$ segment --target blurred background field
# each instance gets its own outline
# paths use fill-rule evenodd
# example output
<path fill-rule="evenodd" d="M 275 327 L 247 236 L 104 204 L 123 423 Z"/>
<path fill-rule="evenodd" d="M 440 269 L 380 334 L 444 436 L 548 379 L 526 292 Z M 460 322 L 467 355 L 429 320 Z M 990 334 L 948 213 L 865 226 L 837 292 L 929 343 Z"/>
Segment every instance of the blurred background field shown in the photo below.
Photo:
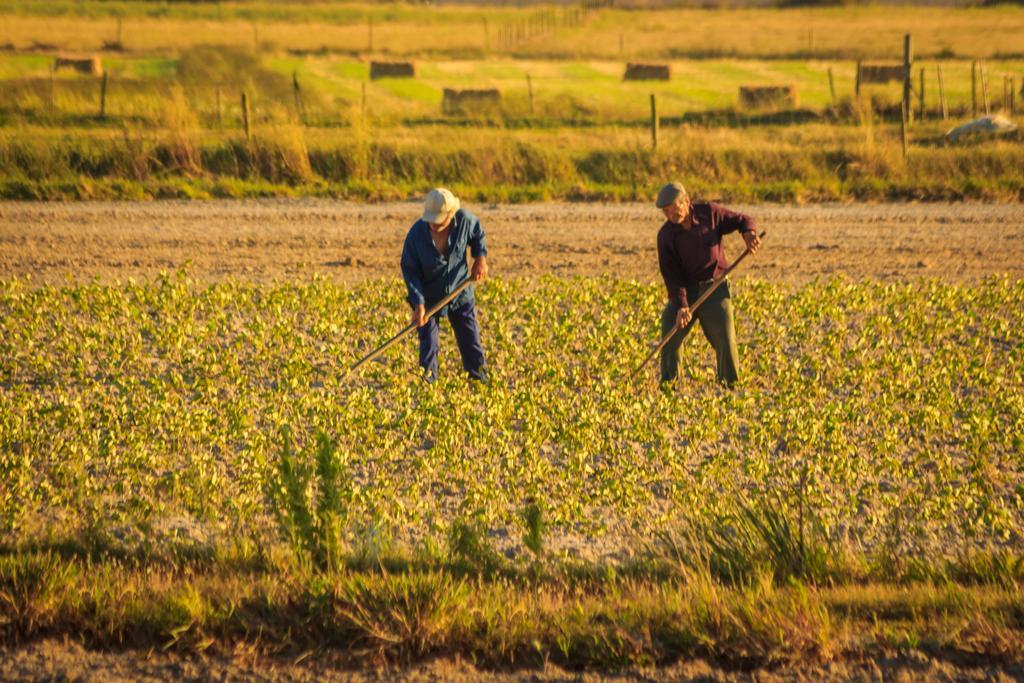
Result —
<path fill-rule="evenodd" d="M 0 26 L 0 42 L 28 48 L 34 41 L 59 45 L 64 49 L 94 50 L 104 42 L 120 39 L 124 50 L 136 53 L 178 50 L 196 45 L 217 44 L 280 50 L 481 58 L 499 55 L 569 59 L 658 58 L 724 56 L 763 58 L 798 57 L 900 58 L 902 34 L 913 30 L 925 57 L 1019 58 L 1024 51 L 1019 39 L 1024 19 L 1017 7 L 857 6 L 765 8 L 730 8 L 639 9 L 621 0 L 594 10 L 595 3 L 563 2 L 517 6 L 513 3 L 439 4 L 280 1 L 170 2 L 83 0 L 15 0 L 4 3 L 4 20 Z"/>
<path fill-rule="evenodd" d="M 1024 185 L 1021 134 L 974 138 L 968 146 L 946 146 L 942 135 L 954 125 L 987 112 L 1013 118 L 1024 105 L 1024 55 L 1019 44 L 1024 14 L 1014 7 L 837 6 L 833 7 L 664 8 L 662 3 L 595 2 L 490 6 L 295 2 L 176 3 L 24 0 L 5 4 L 0 16 L 0 195 L 9 198 L 116 198 L 299 195 L 309 194 L 367 199 L 407 197 L 441 181 L 483 200 L 632 199 L 647 196 L 668 172 L 721 199 L 801 201 L 828 199 L 1020 199 Z M 913 123 L 908 132 L 909 154 L 903 155 L 899 126 L 902 83 L 864 84 L 856 97 L 857 62 L 897 64 L 907 32 L 915 38 Z M 795 100 L 757 108 L 739 104 L 742 86 L 793 86 Z M 446 106 L 445 89 L 497 90 L 497 102 Z M 671 80 L 623 80 L 627 62 L 666 64 Z M 408 62 L 414 78 L 371 78 L 371 62 Z M 103 74 L 54 68 L 56 57 L 97 57 Z M 657 149 L 652 139 L 652 95 L 659 129 Z M 249 134 L 245 132 L 244 92 L 249 113 Z"/>
<path fill-rule="evenodd" d="M 341 55 L 299 56 L 272 54 L 256 60 L 246 49 L 187 48 L 176 57 L 109 57 L 102 60 L 109 77 L 107 114 L 112 118 L 152 118 L 176 83 L 187 89 L 190 103 L 200 117 L 214 124 L 218 86 L 222 93 L 222 109 L 228 124 L 237 125 L 239 115 L 238 92 L 244 88 L 254 92 L 254 105 L 294 107 L 291 78 L 296 75 L 304 92 L 305 123 L 320 126 L 349 125 L 363 110 L 362 86 L 366 87 L 366 115 L 377 123 L 416 123 L 419 118 L 440 119 L 443 88 L 499 88 L 503 97 L 502 111 L 509 117 L 528 119 L 534 127 L 562 123 L 647 123 L 650 93 L 658 95 L 663 117 L 676 118 L 705 111 L 737 109 L 737 93 L 741 84 L 797 85 L 800 107 L 821 111 L 832 106 L 828 72 L 831 68 L 838 102 L 853 97 L 857 62 L 845 60 L 795 60 L 721 59 L 669 61 L 672 81 L 624 81 L 622 61 L 512 59 L 427 61 L 418 63 L 418 77 L 369 80 L 369 61 Z M 3 53 L 0 57 L 5 122 L 47 119 L 48 115 L 51 56 Z M 938 109 L 937 66 L 942 68 L 946 99 L 953 111 L 969 108 L 971 100 L 971 61 L 954 59 L 922 62 L 926 79 L 926 106 Z M 97 80 L 62 70 L 54 75 L 57 110 L 52 123 L 61 123 L 61 117 L 87 117 L 98 114 L 99 86 Z M 1024 59 L 986 62 L 992 105 L 1002 106 L 1003 75 L 1024 75 Z M 892 103 L 899 99 L 900 84 L 864 86 L 864 95 Z M 529 92 L 533 88 L 534 110 L 530 111 Z M 928 89 L 936 91 L 928 103 Z"/>

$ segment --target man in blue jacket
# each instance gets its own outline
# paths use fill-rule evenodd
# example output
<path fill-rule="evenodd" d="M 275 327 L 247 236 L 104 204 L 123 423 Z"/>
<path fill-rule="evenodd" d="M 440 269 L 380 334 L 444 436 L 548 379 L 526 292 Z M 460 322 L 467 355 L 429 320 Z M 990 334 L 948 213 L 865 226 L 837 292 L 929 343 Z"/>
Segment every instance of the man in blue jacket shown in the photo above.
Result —
<path fill-rule="evenodd" d="M 464 369 L 472 380 L 486 381 L 485 361 L 476 318 L 473 284 L 429 320 L 425 320 L 425 311 L 455 290 L 460 283 L 468 277 L 477 282 L 483 281 L 488 275 L 485 237 L 479 219 L 469 211 L 460 207 L 460 201 L 447 189 L 437 188 L 426 194 L 423 216 L 413 224 L 406 237 L 401 258 L 401 268 L 408 292 L 408 300 L 412 308 L 412 322 L 418 326 L 419 342 L 419 361 L 428 382 L 436 381 L 438 369 L 438 317 L 446 315 L 453 329 L 461 355 Z M 472 271 L 467 267 L 467 247 L 473 256 Z"/>

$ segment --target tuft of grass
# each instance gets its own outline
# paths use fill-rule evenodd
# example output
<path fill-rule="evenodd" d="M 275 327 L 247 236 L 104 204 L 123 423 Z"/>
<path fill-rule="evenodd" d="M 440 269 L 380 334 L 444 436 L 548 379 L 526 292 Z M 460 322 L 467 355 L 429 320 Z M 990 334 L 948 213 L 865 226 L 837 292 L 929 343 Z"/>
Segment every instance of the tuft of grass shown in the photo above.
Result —
<path fill-rule="evenodd" d="M 199 128 L 198 118 L 185 97 L 182 87 L 176 84 L 172 89 L 172 94 L 164 109 L 161 122 L 168 135 L 168 141 L 164 149 L 166 154 L 162 160 L 164 168 L 173 173 L 185 175 L 200 173 L 201 163 L 198 138 Z"/>
<path fill-rule="evenodd" d="M 816 516 L 801 504 L 795 512 L 786 509 L 779 499 L 766 496 L 754 502 L 742 497 L 738 502 L 735 513 L 724 515 L 712 522 L 698 522 L 684 529 L 660 534 L 660 547 L 653 552 L 670 558 L 689 571 L 706 573 L 730 584 L 749 582 L 762 573 L 766 573 L 779 583 L 786 583 L 794 579 L 817 584 L 828 581 L 844 571 L 838 553 Z"/>
<path fill-rule="evenodd" d="M 707 647 L 707 654 L 717 658 L 738 656 L 753 663 L 820 662 L 831 657 L 834 639 L 831 617 L 816 591 L 796 581 L 784 590 L 776 588 L 771 574 L 762 573 L 752 577 L 747 584 L 732 591 L 725 590 L 707 574 L 692 573 L 690 577 L 686 593 L 693 639 Z"/>
<path fill-rule="evenodd" d="M 0 555 L 0 639 L 16 641 L 28 637 L 49 626 L 55 621 L 69 584 L 76 580 L 78 572 L 75 564 L 64 562 L 57 554 L 50 552 L 28 552 L 14 555 Z"/>
<path fill-rule="evenodd" d="M 328 618 L 344 635 L 351 648 L 362 649 L 389 660 L 407 660 L 426 656 L 445 647 L 452 637 L 463 614 L 469 591 L 465 581 L 439 571 L 397 575 L 347 575 L 338 579 L 329 596 Z"/>

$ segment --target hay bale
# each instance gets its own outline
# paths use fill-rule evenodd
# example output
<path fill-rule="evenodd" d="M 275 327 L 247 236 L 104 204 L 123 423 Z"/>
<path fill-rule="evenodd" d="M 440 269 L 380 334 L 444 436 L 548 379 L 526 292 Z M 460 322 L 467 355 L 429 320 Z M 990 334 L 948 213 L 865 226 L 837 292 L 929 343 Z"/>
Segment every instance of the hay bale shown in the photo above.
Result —
<path fill-rule="evenodd" d="M 446 114 L 463 113 L 477 113 L 491 111 L 498 108 L 501 102 L 501 92 L 496 89 L 472 89 L 458 90 L 447 88 L 443 90 L 442 112 Z"/>
<path fill-rule="evenodd" d="M 799 106 L 798 92 L 795 85 L 787 85 L 785 86 L 741 86 L 739 90 L 739 97 L 741 106 L 748 109 L 767 108 L 795 108 Z"/>
<path fill-rule="evenodd" d="M 670 65 L 664 64 L 655 64 L 629 63 L 624 74 L 624 80 L 659 80 L 666 81 L 670 80 L 671 74 Z"/>
<path fill-rule="evenodd" d="M 860 68 L 860 80 L 861 84 L 883 84 L 895 81 L 900 82 L 904 82 L 906 75 L 906 70 L 903 64 L 862 64 Z"/>
<path fill-rule="evenodd" d="M 69 68 L 81 73 L 89 75 L 100 76 L 103 74 L 102 60 L 96 56 L 81 58 L 62 56 L 57 56 L 54 62 L 54 70 L 59 70 L 63 68 Z"/>
<path fill-rule="evenodd" d="M 370 68 L 370 77 L 372 81 L 381 78 L 415 78 L 417 74 L 416 65 L 411 62 L 384 62 L 372 61 Z"/>

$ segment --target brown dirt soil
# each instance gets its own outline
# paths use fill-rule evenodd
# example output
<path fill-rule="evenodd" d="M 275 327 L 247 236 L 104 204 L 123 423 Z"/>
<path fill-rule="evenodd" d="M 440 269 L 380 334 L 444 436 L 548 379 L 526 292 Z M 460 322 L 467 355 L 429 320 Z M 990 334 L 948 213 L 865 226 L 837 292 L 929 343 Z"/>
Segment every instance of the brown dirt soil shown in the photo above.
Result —
<path fill-rule="evenodd" d="M 208 681 L 395 681 L 424 683 L 438 681 L 491 681 L 497 683 L 511 683 L 525 681 L 714 681 L 728 682 L 755 681 L 769 683 L 823 681 L 1012 681 L 1024 679 L 1024 664 L 988 665 L 982 668 L 966 663 L 953 663 L 921 654 L 836 662 L 806 668 L 745 671 L 724 670 L 702 660 L 683 662 L 661 668 L 640 668 L 610 673 L 572 672 L 550 665 L 540 668 L 496 672 L 478 669 L 465 662 L 440 659 L 408 667 L 351 671 L 338 667 L 329 660 L 311 656 L 300 661 L 260 658 L 249 655 L 223 656 L 218 655 L 196 656 L 150 651 L 94 652 L 68 641 L 46 640 L 11 649 L 0 649 L 0 680 L 7 681 Z"/>
<path fill-rule="evenodd" d="M 34 281 L 56 283 L 72 280 L 144 278 L 185 266 L 196 280 L 236 278 L 259 281 L 320 275 L 343 283 L 381 276 L 397 277 L 402 240 L 420 210 L 417 202 L 366 205 L 326 200 L 274 200 L 250 201 L 115 203 L 0 203 L 0 278 L 30 275 Z M 852 278 L 901 279 L 931 277 L 970 282 L 995 272 L 1024 278 L 1024 205 L 938 204 L 857 205 L 735 206 L 753 215 L 769 233 L 763 253 L 742 267 L 751 276 L 798 284 L 814 278 L 844 274 Z M 648 204 L 558 204 L 494 206 L 466 204 L 479 215 L 487 232 L 492 275 L 508 277 L 553 273 L 559 275 L 609 275 L 652 282 L 658 277 L 654 240 L 663 218 Z M 742 247 L 738 238 L 730 238 L 726 251 L 734 257 Z"/>

